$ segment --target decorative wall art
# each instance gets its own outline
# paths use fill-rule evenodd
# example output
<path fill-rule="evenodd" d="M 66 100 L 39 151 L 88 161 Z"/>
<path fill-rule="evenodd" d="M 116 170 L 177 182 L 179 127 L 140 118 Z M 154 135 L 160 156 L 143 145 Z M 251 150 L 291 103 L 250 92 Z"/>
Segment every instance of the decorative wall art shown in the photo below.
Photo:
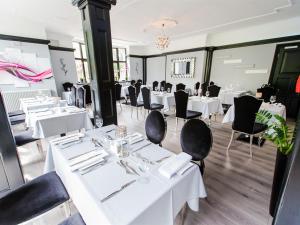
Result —
<path fill-rule="evenodd" d="M 68 70 L 66 68 L 67 66 L 65 62 L 64 64 L 64 59 L 62 58 L 59 59 L 61 67 L 60 68 L 64 73 L 66 77 Z"/>
<path fill-rule="evenodd" d="M 174 78 L 192 78 L 194 77 L 195 67 L 195 57 L 191 57 L 187 58 L 171 59 L 171 77 Z"/>

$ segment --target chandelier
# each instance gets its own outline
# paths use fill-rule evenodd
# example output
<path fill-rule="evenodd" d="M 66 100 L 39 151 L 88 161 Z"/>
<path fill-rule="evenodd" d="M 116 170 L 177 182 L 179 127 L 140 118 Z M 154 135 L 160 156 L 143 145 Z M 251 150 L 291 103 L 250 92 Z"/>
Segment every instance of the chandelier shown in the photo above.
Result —
<path fill-rule="evenodd" d="M 156 40 L 156 47 L 161 50 L 163 50 L 167 48 L 168 48 L 170 42 L 170 38 L 165 34 L 165 29 L 164 31 L 165 24 L 162 24 L 162 31 L 161 35 L 158 36 Z"/>

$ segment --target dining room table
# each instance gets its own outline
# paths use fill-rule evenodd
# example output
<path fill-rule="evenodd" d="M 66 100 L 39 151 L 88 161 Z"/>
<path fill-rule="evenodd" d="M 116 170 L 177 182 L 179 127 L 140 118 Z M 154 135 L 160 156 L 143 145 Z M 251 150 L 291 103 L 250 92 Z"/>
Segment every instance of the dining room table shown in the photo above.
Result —
<path fill-rule="evenodd" d="M 247 94 L 248 92 L 245 90 L 241 90 L 225 89 L 221 89 L 218 96 L 222 104 L 231 105 L 235 104 L 234 103 L 234 98 L 242 96 Z"/>
<path fill-rule="evenodd" d="M 165 91 L 166 92 L 158 91 L 151 91 L 151 104 L 160 104 L 164 105 L 163 111 L 168 111 L 174 108 L 175 108 L 175 98 L 174 93 L 169 93 Z M 141 92 L 140 92 L 137 99 L 138 102 L 143 102 L 143 97 Z"/>
<path fill-rule="evenodd" d="M 81 109 L 74 106 L 69 106 L 65 107 L 60 107 L 37 109 L 29 111 L 26 117 L 26 126 L 33 129 L 33 138 L 48 138 L 52 136 L 60 135 L 65 134 L 68 132 L 79 130 L 83 128 L 87 130 L 94 128 L 89 117 L 87 110 L 83 108 Z"/>
<path fill-rule="evenodd" d="M 116 141 L 116 125 L 111 125 L 79 133 L 80 137 L 67 136 L 50 141 L 45 163 L 44 172 L 56 171 L 64 184 L 73 202 L 87 225 L 103 224 L 108 225 L 173 225 L 176 216 L 186 203 L 192 211 L 199 211 L 199 199 L 208 197 L 198 165 L 191 163 L 189 158 L 178 171 L 169 176 L 162 172 L 167 166 L 174 168 L 174 162 L 180 163 L 179 156 L 168 150 L 152 143 L 136 132 L 128 133 L 127 137 L 138 135 L 141 141 L 131 142 L 126 142 L 127 156 L 116 154 L 112 147 Z M 66 141 L 67 147 L 63 146 Z"/>
<path fill-rule="evenodd" d="M 220 99 L 217 97 L 209 97 L 201 96 L 203 97 L 197 96 L 193 96 L 189 97 L 187 109 L 190 110 L 200 112 L 203 114 L 201 115 L 203 119 L 208 119 L 211 115 L 216 114 L 223 115 L 224 113 Z"/>

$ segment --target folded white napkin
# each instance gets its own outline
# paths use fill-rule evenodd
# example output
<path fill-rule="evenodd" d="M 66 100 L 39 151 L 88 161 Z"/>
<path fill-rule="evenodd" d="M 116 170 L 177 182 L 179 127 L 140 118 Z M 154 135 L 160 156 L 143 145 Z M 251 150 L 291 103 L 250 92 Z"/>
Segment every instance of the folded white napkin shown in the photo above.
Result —
<path fill-rule="evenodd" d="M 109 154 L 106 151 L 102 150 L 93 150 L 95 151 L 91 151 L 85 154 L 83 154 L 74 158 L 70 160 L 69 161 L 69 165 L 72 166 L 81 162 L 84 161 L 88 160 L 95 157 L 96 156 L 101 156 L 103 158 L 107 156 Z"/>
<path fill-rule="evenodd" d="M 83 108 L 80 108 L 72 107 L 70 108 L 65 108 L 65 111 L 69 113 L 74 113 L 87 111 Z"/>
<path fill-rule="evenodd" d="M 38 117 L 52 115 L 53 113 L 53 111 L 42 111 L 44 112 L 40 112 L 36 113 L 36 117 L 37 115 Z"/>
<path fill-rule="evenodd" d="M 75 138 L 73 137 L 77 138 L 77 141 L 79 138 L 83 138 L 85 135 L 85 134 L 80 132 L 80 133 L 71 134 L 66 136 L 61 137 L 53 139 L 51 142 L 54 144 L 57 144 L 62 143 L 69 140 L 70 138 L 71 140 Z"/>
<path fill-rule="evenodd" d="M 189 163 L 192 158 L 191 156 L 183 152 L 175 156 L 170 159 L 159 168 L 158 170 L 160 174 L 170 179 L 173 176 L 181 169 L 187 165 Z"/>
<path fill-rule="evenodd" d="M 74 165 L 70 166 L 72 172 L 81 168 L 92 165 L 93 164 L 98 163 L 104 161 L 104 158 L 100 155 L 93 157 L 89 159 L 82 161 Z"/>
<path fill-rule="evenodd" d="M 49 111 L 49 108 L 39 108 L 41 109 L 36 109 L 30 110 L 27 112 L 32 113 L 36 113 Z"/>

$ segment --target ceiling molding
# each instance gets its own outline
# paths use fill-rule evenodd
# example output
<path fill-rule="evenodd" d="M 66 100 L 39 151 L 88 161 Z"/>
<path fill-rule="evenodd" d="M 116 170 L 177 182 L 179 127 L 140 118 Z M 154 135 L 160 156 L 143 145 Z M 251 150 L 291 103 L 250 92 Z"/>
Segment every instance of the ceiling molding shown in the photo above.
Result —
<path fill-rule="evenodd" d="M 16 36 L 0 34 L 0 40 L 5 40 L 21 42 L 33 43 L 38 44 L 42 44 L 47 45 L 51 42 L 48 40 L 40 39 L 25 37 Z"/>
<path fill-rule="evenodd" d="M 50 50 L 63 51 L 74 52 L 75 50 L 76 49 L 70 48 L 56 46 L 52 46 L 50 45 L 48 46 Z"/>

